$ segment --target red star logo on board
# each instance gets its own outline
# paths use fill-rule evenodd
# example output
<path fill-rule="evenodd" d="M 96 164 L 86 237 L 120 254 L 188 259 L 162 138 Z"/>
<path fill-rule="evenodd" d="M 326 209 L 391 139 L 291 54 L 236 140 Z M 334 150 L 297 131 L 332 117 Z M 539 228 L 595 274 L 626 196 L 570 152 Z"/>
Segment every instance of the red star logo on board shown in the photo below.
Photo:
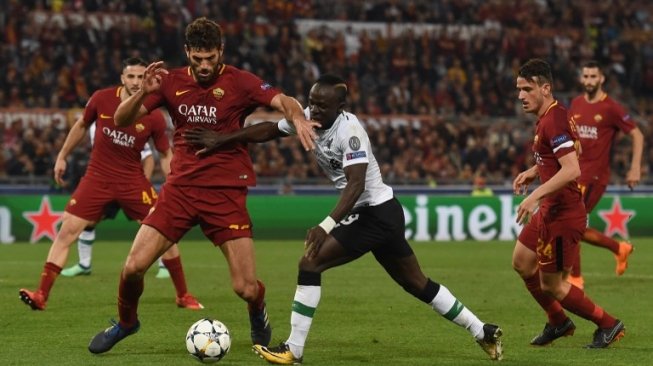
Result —
<path fill-rule="evenodd" d="M 54 240 L 57 234 L 57 226 L 62 220 L 63 212 L 56 212 L 52 210 L 49 198 L 47 195 L 42 197 L 39 210 L 35 211 L 23 212 L 23 217 L 33 225 L 33 229 L 30 238 L 30 243 L 35 243 L 43 237 L 47 237 L 51 240 Z"/>
<path fill-rule="evenodd" d="M 636 213 L 632 210 L 624 210 L 619 197 L 614 196 L 611 208 L 608 210 L 599 210 L 598 214 L 606 224 L 606 228 L 604 231 L 605 236 L 611 237 L 615 234 L 620 234 L 618 235 L 626 240 L 629 236 L 627 223 Z"/>

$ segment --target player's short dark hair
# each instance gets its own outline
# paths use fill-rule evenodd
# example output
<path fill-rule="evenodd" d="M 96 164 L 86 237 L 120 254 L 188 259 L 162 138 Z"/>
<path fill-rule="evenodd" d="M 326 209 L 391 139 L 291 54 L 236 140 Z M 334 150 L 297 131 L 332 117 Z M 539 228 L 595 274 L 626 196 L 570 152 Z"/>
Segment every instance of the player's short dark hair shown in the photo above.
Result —
<path fill-rule="evenodd" d="M 143 59 L 139 57 L 130 57 L 128 58 L 123 60 L 122 64 L 123 70 L 128 67 L 131 66 L 142 66 L 146 67 L 148 66 L 147 62 Z"/>
<path fill-rule="evenodd" d="M 217 23 L 204 17 L 201 17 L 196 19 L 186 27 L 185 36 L 185 44 L 188 49 L 201 50 L 207 50 L 220 49 L 222 46 L 222 29 Z"/>
<path fill-rule="evenodd" d="M 344 79 L 338 76 L 331 74 L 323 74 L 316 80 L 316 84 L 330 86 L 334 87 L 335 90 L 338 94 L 338 98 L 340 102 L 344 102 L 346 99 L 348 88 Z"/>
<path fill-rule="evenodd" d="M 594 68 L 598 69 L 599 73 L 603 75 L 603 71 L 601 65 L 598 61 L 594 60 L 590 60 L 590 61 L 585 62 L 582 67 L 585 68 Z"/>
<path fill-rule="evenodd" d="M 549 64 L 545 61 L 541 59 L 536 58 L 528 61 L 519 68 L 518 76 L 523 78 L 530 82 L 534 82 L 541 86 L 546 83 L 553 84 L 553 78 L 551 68 Z"/>

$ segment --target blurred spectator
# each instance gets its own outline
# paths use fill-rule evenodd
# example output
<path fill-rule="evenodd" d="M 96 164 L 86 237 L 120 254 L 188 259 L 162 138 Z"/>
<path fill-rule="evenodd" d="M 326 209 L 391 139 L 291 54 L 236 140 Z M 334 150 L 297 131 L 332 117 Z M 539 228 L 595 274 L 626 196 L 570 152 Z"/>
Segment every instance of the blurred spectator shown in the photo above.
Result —
<path fill-rule="evenodd" d="M 486 179 L 482 176 L 478 175 L 473 178 L 473 185 L 471 193 L 471 197 L 490 197 L 494 194 L 492 189 L 486 186 Z"/>

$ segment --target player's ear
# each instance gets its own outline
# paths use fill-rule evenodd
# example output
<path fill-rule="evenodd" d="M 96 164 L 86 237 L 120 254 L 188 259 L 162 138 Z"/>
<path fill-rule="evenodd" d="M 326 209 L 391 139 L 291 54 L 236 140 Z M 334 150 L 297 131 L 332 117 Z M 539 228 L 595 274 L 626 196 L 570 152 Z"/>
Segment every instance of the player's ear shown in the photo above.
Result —
<path fill-rule="evenodd" d="M 184 46 L 184 50 L 188 59 L 190 60 L 190 51 L 188 45 L 185 44 Z"/>
<path fill-rule="evenodd" d="M 548 83 L 544 83 L 541 87 L 541 92 L 543 95 L 543 96 L 547 97 L 551 95 L 551 84 L 547 82 Z"/>

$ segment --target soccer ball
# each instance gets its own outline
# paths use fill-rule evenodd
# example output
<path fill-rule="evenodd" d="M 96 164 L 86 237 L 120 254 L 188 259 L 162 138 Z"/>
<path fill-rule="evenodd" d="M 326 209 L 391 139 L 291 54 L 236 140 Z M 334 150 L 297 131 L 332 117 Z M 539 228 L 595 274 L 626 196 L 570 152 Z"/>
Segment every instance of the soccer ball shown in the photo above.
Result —
<path fill-rule="evenodd" d="M 228 328 L 221 321 L 205 318 L 194 323 L 187 332 L 186 339 L 186 346 L 189 353 L 201 362 L 208 363 L 216 362 L 222 359 L 229 351 L 231 343 L 231 339 Z"/>

